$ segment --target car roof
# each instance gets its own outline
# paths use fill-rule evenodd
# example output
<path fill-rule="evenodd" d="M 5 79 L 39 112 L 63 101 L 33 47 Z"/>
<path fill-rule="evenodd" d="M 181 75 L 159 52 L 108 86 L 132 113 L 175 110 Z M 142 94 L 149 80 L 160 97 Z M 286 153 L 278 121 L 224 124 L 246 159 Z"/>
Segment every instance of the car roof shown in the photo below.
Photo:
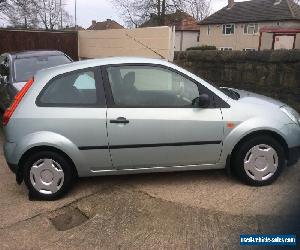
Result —
<path fill-rule="evenodd" d="M 14 58 L 27 58 L 31 57 L 46 56 L 63 55 L 64 55 L 64 53 L 60 51 L 54 50 L 32 50 L 28 51 L 24 51 L 16 52 L 6 53 L 9 54 Z"/>
<path fill-rule="evenodd" d="M 61 74 L 61 73 L 73 71 L 87 68 L 91 68 L 99 66 L 111 65 L 120 64 L 157 64 L 169 66 L 172 65 L 165 60 L 159 59 L 155 59 L 140 57 L 109 57 L 107 58 L 95 59 L 91 59 L 74 62 L 67 64 L 61 65 L 54 67 L 46 69 L 39 71 L 44 73 L 42 74 Z"/>

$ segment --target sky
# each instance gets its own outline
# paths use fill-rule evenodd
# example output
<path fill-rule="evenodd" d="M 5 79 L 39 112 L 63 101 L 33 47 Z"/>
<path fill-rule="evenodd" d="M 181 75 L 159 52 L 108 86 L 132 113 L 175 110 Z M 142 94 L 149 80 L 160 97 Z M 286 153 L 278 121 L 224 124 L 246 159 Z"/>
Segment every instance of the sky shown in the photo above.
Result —
<path fill-rule="evenodd" d="M 82 27 L 87 28 L 92 24 L 92 20 L 100 21 L 104 21 L 107 19 L 113 19 L 121 24 L 125 24 L 124 23 L 118 12 L 111 2 L 111 0 L 77 0 L 77 24 Z M 218 10 L 227 5 L 228 0 L 212 0 L 212 11 L 214 12 Z M 65 0 L 65 9 L 75 18 L 75 0 Z M 5 25 L 5 22 L 2 20 L 0 20 L 0 27 Z M 237 2 L 246 1 L 244 0 L 237 0 Z"/>
<path fill-rule="evenodd" d="M 77 0 L 77 24 L 87 29 L 91 24 L 92 20 L 100 21 L 104 21 L 107 19 L 113 19 L 123 25 L 123 20 L 119 16 L 117 11 L 111 2 L 111 0 Z M 213 12 L 214 12 L 222 8 L 228 4 L 228 0 L 212 0 L 212 8 Z M 75 15 L 74 12 L 75 0 L 66 0 L 66 8 L 74 18 Z M 244 0 L 239 0 L 235 2 L 246 1 Z"/>

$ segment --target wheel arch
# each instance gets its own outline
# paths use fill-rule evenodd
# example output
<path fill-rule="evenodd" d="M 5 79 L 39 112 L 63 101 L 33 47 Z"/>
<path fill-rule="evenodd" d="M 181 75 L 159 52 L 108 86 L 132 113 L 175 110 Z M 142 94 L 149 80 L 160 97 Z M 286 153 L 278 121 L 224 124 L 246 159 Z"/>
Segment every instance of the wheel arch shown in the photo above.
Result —
<path fill-rule="evenodd" d="M 64 151 L 53 146 L 34 146 L 23 153 L 19 161 L 18 166 L 18 171 L 16 174 L 17 178 L 17 182 L 20 184 L 23 180 L 23 173 L 24 169 L 23 167 L 26 160 L 31 155 L 38 152 L 45 151 L 49 151 L 54 152 L 61 155 L 62 156 L 69 162 L 72 167 L 74 171 L 75 176 L 77 177 L 78 175 L 77 169 L 75 164 L 68 154 L 64 152 Z"/>
<path fill-rule="evenodd" d="M 279 134 L 273 131 L 264 129 L 265 130 L 262 130 L 254 131 L 246 135 L 239 140 L 235 145 L 230 153 L 231 157 L 234 156 L 235 153 L 241 144 L 250 139 L 254 137 L 261 136 L 266 136 L 266 135 L 271 137 L 278 141 L 280 143 L 284 150 L 286 159 L 288 160 L 289 154 L 289 150 L 288 145 L 285 139 Z"/>

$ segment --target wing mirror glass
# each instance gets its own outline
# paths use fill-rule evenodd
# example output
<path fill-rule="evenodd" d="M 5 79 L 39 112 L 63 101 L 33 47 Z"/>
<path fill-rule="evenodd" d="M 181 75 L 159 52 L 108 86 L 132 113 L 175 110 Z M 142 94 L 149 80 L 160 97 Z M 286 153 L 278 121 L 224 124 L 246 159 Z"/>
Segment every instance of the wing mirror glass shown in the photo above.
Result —
<path fill-rule="evenodd" d="M 8 79 L 9 71 L 8 67 L 4 64 L 0 64 L 0 83 L 2 84 L 7 83 Z"/>
<path fill-rule="evenodd" d="M 4 76 L 0 75 L 0 84 L 6 84 L 8 80 L 7 76 Z"/>
<path fill-rule="evenodd" d="M 200 96 L 194 99 L 192 104 L 194 104 L 192 105 L 198 107 L 202 108 L 206 108 L 210 106 L 210 97 L 206 94 L 201 94 Z"/>

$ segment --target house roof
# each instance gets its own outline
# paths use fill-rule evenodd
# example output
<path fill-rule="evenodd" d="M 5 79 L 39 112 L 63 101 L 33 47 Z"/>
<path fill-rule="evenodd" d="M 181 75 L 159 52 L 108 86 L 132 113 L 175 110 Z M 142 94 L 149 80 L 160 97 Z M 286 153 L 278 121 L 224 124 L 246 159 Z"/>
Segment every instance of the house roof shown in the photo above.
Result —
<path fill-rule="evenodd" d="M 300 6 L 296 4 L 293 0 L 253 0 L 251 1 L 239 2 L 235 2 L 231 8 L 225 7 L 200 22 L 200 25 L 205 24 L 213 24 L 236 23 L 257 22 L 272 21 L 295 20 L 300 20 Z"/>
<path fill-rule="evenodd" d="M 160 23 L 160 18 L 156 15 L 152 15 L 152 17 L 147 21 L 143 24 L 142 23 L 141 27 L 150 27 L 163 25 L 168 26 L 175 26 L 176 31 L 199 31 L 200 27 L 197 20 L 193 17 L 185 12 L 181 11 L 175 11 L 177 12 L 165 15 L 165 20 L 163 24 Z"/>
<path fill-rule="evenodd" d="M 115 21 L 110 19 L 105 20 L 107 21 L 100 22 L 92 21 L 92 25 L 87 29 L 89 30 L 100 30 L 117 29 L 124 29 L 124 27 Z"/>

